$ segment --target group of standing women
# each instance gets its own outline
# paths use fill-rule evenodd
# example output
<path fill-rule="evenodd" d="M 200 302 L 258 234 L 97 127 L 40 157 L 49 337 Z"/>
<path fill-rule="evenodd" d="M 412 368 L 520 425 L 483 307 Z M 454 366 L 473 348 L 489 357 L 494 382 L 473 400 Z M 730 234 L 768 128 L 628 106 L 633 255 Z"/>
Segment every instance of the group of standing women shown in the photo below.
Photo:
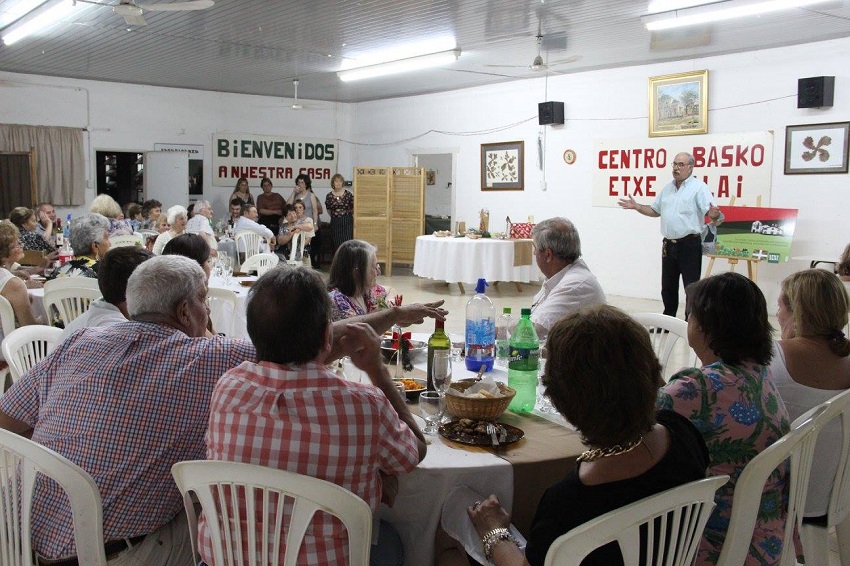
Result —
<path fill-rule="evenodd" d="M 287 199 L 273 191 L 272 181 L 268 178 L 263 178 L 261 182 L 262 193 L 257 196 L 256 203 L 250 192 L 247 179 L 243 177 L 239 179 L 229 201 L 237 200 L 243 205 L 256 205 L 259 216 L 258 222 L 276 233 L 287 234 L 295 219 L 288 218 L 297 205 L 303 206 L 303 214 L 296 214 L 303 225 L 305 219 L 312 220 L 313 234 L 310 246 L 311 261 L 314 266 L 319 266 L 321 242 L 318 235 L 319 217 L 324 211 L 321 202 L 312 189 L 312 181 L 307 174 L 299 174 L 295 180 L 295 187 Z M 335 250 L 343 243 L 353 238 L 353 211 L 354 201 L 352 193 L 344 188 L 344 177 L 336 173 L 331 179 L 332 191 L 325 197 L 325 207 L 330 217 L 331 236 Z M 285 237 L 278 240 L 289 241 Z"/>

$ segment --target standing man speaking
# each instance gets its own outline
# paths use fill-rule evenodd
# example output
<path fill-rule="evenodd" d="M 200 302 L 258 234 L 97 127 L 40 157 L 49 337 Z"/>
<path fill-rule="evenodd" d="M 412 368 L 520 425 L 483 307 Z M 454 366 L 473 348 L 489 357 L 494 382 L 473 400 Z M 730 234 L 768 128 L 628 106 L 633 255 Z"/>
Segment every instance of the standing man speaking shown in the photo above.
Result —
<path fill-rule="evenodd" d="M 690 153 L 678 153 L 673 161 L 673 180 L 663 188 L 652 205 L 639 204 L 630 196 L 626 199 L 620 199 L 618 203 L 622 208 L 636 210 L 645 216 L 661 218 L 661 231 L 663 236 L 662 257 L 662 288 L 661 292 L 665 315 L 676 317 L 679 297 L 678 284 L 680 274 L 685 288 L 700 278 L 702 254 L 701 240 L 700 236 L 705 216 L 715 221 L 720 215 L 720 210 L 712 204 L 713 197 L 707 185 L 693 176 L 694 158 Z"/>

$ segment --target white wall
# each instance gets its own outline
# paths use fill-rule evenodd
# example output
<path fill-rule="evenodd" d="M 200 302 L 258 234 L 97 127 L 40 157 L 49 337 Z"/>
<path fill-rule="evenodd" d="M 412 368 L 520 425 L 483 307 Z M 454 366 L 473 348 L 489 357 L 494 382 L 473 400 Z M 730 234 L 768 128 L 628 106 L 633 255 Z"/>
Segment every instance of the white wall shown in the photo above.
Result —
<path fill-rule="evenodd" d="M 591 207 L 591 191 L 594 138 L 645 138 L 647 134 L 647 77 L 703 69 L 709 69 L 709 134 L 773 130 L 775 134 L 770 206 L 800 209 L 792 255 L 824 254 L 837 257 L 850 239 L 847 216 L 850 200 L 849 175 L 783 175 L 784 137 L 786 125 L 850 120 L 850 84 L 846 62 L 850 56 L 850 38 L 817 44 L 635 67 L 555 76 L 547 80 L 542 78 L 423 96 L 358 103 L 354 114 L 357 141 L 386 144 L 380 147 L 357 147 L 356 163 L 408 165 L 419 147 L 458 146 L 454 218 L 470 221 L 482 206 L 490 208 L 491 230 L 500 231 L 508 214 L 517 221 L 532 213 L 537 221 L 560 214 L 574 220 L 582 237 L 583 255 L 609 294 L 654 298 L 660 297 L 660 234 L 657 220 L 619 209 Z M 525 140 L 525 190 L 521 192 L 480 192 L 479 173 L 480 143 Z M 836 75 L 835 103 L 832 109 L 796 109 L 797 78 L 822 75 Z M 809 266 L 794 260 L 786 265 L 762 265 L 758 280 L 773 310 L 778 282 L 789 273 Z M 546 100 L 565 101 L 566 125 L 540 128 L 537 123 L 537 103 Z M 464 133 L 518 124 L 484 135 L 428 134 L 411 142 L 393 143 L 434 129 Z M 545 134 L 545 175 L 537 169 L 537 136 L 542 129 Z M 570 167 L 561 158 L 567 148 L 575 149 L 579 159 Z"/>
<path fill-rule="evenodd" d="M 94 154 L 96 150 L 116 150 L 139 151 L 152 150 L 155 143 L 199 144 L 204 146 L 204 197 L 212 202 L 217 217 L 225 215 L 232 188 L 212 187 L 212 135 L 216 132 L 234 132 L 267 135 L 286 135 L 351 140 L 352 105 L 310 101 L 304 103 L 314 109 L 297 111 L 288 108 L 288 99 L 69 79 L 0 72 L 0 123 L 88 128 L 86 142 L 88 171 L 86 201 L 90 202 L 95 196 Z M 352 150 L 348 143 L 340 143 L 337 169 L 350 179 L 353 165 Z M 292 191 L 292 186 L 278 183 L 275 190 L 287 198 Z M 323 202 L 328 189 L 316 189 L 316 193 Z M 79 211 L 59 207 L 61 213 Z M 252 191 L 255 195 L 260 193 L 258 185 Z"/>
<path fill-rule="evenodd" d="M 452 183 L 452 154 L 421 154 L 418 160 L 419 166 L 435 172 L 435 185 L 425 185 L 425 211 L 427 215 L 451 216 L 452 187 L 448 186 Z"/>

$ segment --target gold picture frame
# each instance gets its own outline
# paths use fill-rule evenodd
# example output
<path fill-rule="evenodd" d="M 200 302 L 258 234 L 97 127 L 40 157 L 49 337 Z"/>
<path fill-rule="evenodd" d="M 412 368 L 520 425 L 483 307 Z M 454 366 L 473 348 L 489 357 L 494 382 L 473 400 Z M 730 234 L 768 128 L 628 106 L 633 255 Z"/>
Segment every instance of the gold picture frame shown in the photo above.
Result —
<path fill-rule="evenodd" d="M 653 137 L 704 134 L 708 132 L 708 70 L 650 77 L 648 84 L 649 116 L 648 136 Z"/>

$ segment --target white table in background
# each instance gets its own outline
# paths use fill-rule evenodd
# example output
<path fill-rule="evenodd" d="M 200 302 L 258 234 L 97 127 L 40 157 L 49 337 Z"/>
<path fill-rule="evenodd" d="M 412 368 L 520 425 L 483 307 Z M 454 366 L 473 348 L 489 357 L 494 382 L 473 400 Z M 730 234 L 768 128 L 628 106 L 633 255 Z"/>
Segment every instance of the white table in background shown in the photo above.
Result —
<path fill-rule="evenodd" d="M 428 236 L 417 236 L 415 249 L 413 273 L 418 276 L 457 284 L 464 293 L 463 283 L 474 283 L 480 278 L 485 278 L 490 284 L 501 281 L 514 282 L 520 292 L 520 283 L 538 282 L 543 277 L 533 258 L 530 265 L 514 266 L 515 241 L 487 238 L 477 239 Z"/>

